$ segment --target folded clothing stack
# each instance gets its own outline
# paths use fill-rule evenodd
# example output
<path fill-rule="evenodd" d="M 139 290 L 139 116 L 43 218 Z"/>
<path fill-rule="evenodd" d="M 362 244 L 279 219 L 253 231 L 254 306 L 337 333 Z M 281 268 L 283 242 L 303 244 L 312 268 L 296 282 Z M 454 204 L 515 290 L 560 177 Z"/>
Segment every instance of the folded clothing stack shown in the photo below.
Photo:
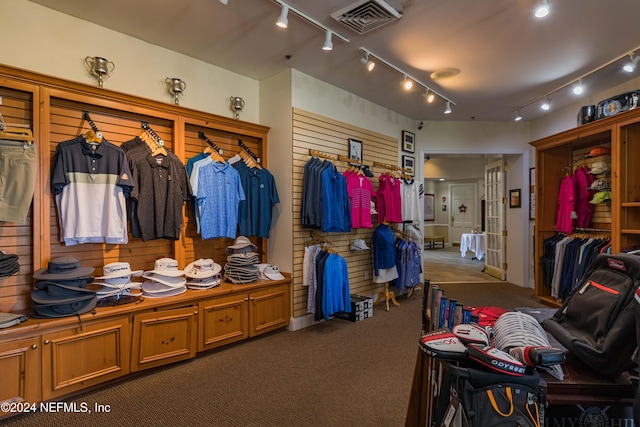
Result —
<path fill-rule="evenodd" d="M 3 251 L 0 251 L 0 277 L 8 277 L 19 272 L 20 267 L 18 261 L 18 255 L 12 254 L 7 254 Z"/>
<path fill-rule="evenodd" d="M 147 280 L 142 285 L 143 294 L 147 297 L 154 298 L 161 298 L 179 295 L 187 291 L 186 280 L 183 276 L 185 271 L 179 269 L 177 260 L 169 258 L 162 258 L 155 261 L 154 270 L 144 272 L 142 276 Z"/>
<path fill-rule="evenodd" d="M 34 304 L 33 318 L 56 318 L 82 314 L 91 311 L 96 306 L 97 300 L 96 291 L 86 288 L 87 284 L 92 282 L 93 278 L 91 274 L 95 269 L 91 267 L 83 267 L 78 259 L 73 257 L 61 257 L 49 261 L 47 268 L 37 270 L 33 276 L 37 281 L 36 288 L 30 295 Z"/>
<path fill-rule="evenodd" d="M 259 272 L 256 265 L 261 261 L 259 255 L 256 251 L 258 247 L 250 241 L 247 237 L 241 236 L 235 239 L 234 244 L 227 247 L 227 263 L 224 268 L 224 278 L 235 284 L 243 284 L 256 282 L 259 278 Z"/>

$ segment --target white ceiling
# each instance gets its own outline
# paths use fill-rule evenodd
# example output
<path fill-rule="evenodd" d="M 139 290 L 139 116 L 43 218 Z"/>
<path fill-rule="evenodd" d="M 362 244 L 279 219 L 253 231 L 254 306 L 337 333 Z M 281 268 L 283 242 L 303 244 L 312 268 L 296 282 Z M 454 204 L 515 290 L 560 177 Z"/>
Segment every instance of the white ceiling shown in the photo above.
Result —
<path fill-rule="evenodd" d="M 355 2 L 351 0 L 283 0 L 349 40 L 348 44 L 334 37 L 332 52 L 320 50 L 325 36 L 322 30 L 290 13 L 288 28 L 284 30 L 274 26 L 281 9 L 273 0 L 229 0 L 226 6 L 216 0 L 31 0 L 36 3 L 190 56 L 259 81 L 289 68 L 294 68 L 415 120 L 513 120 L 515 110 L 640 47 L 639 26 L 640 0 L 550 0 L 552 13 L 542 20 L 532 17 L 537 0 L 387 0 L 388 4 L 403 13 L 400 19 L 361 36 L 332 18 L 331 14 Z M 444 100 L 426 104 L 422 87 L 407 93 L 401 88 L 402 75 L 380 64 L 369 74 L 360 62 L 361 46 L 434 89 L 455 103 L 452 115 L 443 115 Z M 588 94 L 599 92 L 638 76 L 621 72 L 623 59 L 584 79 Z M 555 108 L 577 101 L 568 89 L 550 95 Z M 450 67 L 461 69 L 459 76 L 434 81 L 429 77 L 433 71 Z M 536 103 L 520 109 L 525 119 L 537 118 L 541 113 Z"/>

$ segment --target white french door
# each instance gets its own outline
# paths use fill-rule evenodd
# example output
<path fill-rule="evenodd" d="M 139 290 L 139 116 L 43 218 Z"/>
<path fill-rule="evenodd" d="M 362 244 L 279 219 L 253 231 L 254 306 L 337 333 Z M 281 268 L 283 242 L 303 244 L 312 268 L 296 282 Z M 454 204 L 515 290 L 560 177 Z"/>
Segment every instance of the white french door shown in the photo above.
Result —
<path fill-rule="evenodd" d="M 504 162 L 502 159 L 485 165 L 485 185 L 486 189 L 485 202 L 486 206 L 485 219 L 486 248 L 485 261 L 485 272 L 501 280 L 506 280 L 505 262 L 506 240 L 504 224 L 504 220 L 506 213 L 506 205 L 504 197 L 504 188 L 505 184 L 504 175 Z"/>

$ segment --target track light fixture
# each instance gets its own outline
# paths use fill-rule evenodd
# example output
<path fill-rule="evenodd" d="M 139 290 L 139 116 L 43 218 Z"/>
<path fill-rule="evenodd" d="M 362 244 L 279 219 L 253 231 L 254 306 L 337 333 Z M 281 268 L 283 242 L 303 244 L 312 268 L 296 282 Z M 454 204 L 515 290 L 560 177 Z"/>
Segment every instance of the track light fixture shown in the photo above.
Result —
<path fill-rule="evenodd" d="M 426 90 L 425 96 L 427 103 L 431 103 L 434 101 L 435 97 L 434 93 L 428 89 Z"/>
<path fill-rule="evenodd" d="M 549 98 L 546 98 L 542 103 L 540 106 L 541 109 L 545 111 L 546 111 L 550 110 L 551 106 L 551 102 Z"/>
<path fill-rule="evenodd" d="M 630 73 L 634 71 L 638 62 L 640 61 L 640 56 L 639 56 L 632 52 L 629 56 L 629 62 L 628 62 L 623 66 L 623 70 L 626 72 Z"/>
<path fill-rule="evenodd" d="M 452 111 L 451 106 L 451 102 L 449 101 L 447 101 L 445 111 L 444 109 L 444 114 L 450 114 Z"/>
<path fill-rule="evenodd" d="M 277 26 L 283 28 L 287 28 L 288 24 L 288 18 L 289 6 L 285 4 L 282 4 L 281 8 L 281 12 L 279 17 L 276 23 Z"/>
<path fill-rule="evenodd" d="M 531 105 L 544 101 L 540 104 L 540 108 L 546 111 L 551 108 L 550 99 L 549 97 L 553 94 L 567 88 L 567 87 L 572 86 L 573 93 L 577 95 L 584 93 L 585 86 L 583 84 L 583 80 L 600 71 L 611 66 L 620 67 L 620 61 L 627 59 L 626 62 L 622 68 L 627 72 L 631 72 L 640 61 L 640 56 L 636 55 L 636 51 L 640 50 L 640 45 L 634 49 L 607 62 L 590 71 L 585 73 L 576 79 L 575 78 L 560 86 L 538 97 L 533 99 L 526 103 L 519 106 L 515 111 L 518 112 Z M 578 88 L 582 88 L 581 92 Z"/>
<path fill-rule="evenodd" d="M 583 85 L 582 84 L 582 79 L 579 79 L 577 83 L 574 86 L 572 90 L 575 95 L 580 95 L 583 93 L 584 89 Z"/>
<path fill-rule="evenodd" d="M 514 121 L 520 121 L 522 120 L 522 116 L 520 115 L 519 110 L 516 110 L 514 118 Z"/>
<path fill-rule="evenodd" d="M 451 105 L 455 105 L 457 104 L 419 80 L 411 76 L 394 65 L 374 53 L 363 47 L 359 49 L 365 54 L 365 58 L 359 59 L 363 64 L 366 57 L 367 58 L 373 58 L 375 62 L 380 63 L 402 75 L 403 77 L 403 87 L 407 90 L 411 89 L 404 85 L 411 83 L 411 88 L 415 84 L 421 87 L 426 91 L 425 94 L 426 99 L 429 103 L 433 102 L 436 96 L 446 101 Z"/>
<path fill-rule="evenodd" d="M 364 64 L 368 71 L 372 71 L 374 68 L 376 64 L 373 61 L 369 60 L 369 53 L 365 53 L 365 57 L 361 58 L 360 61 L 360 62 Z"/>
<path fill-rule="evenodd" d="M 287 4 L 281 0 L 271 0 L 275 3 L 281 6 L 281 12 L 276 24 L 280 27 L 287 28 L 288 22 L 288 13 L 290 12 L 296 15 L 311 24 L 324 31 L 325 31 L 325 40 L 323 46 L 323 50 L 333 50 L 332 38 L 335 37 L 346 43 L 349 43 L 349 39 L 341 34 L 336 33 L 326 26 L 303 12 Z"/>
<path fill-rule="evenodd" d="M 324 43 L 322 47 L 323 50 L 330 51 L 333 49 L 332 36 L 332 31 L 327 29 Z"/>
<path fill-rule="evenodd" d="M 539 2 L 537 6 L 536 5 L 535 14 L 534 12 L 535 17 L 540 18 L 546 17 L 549 13 L 549 0 L 539 0 Z"/>
<path fill-rule="evenodd" d="M 407 90 L 411 90 L 413 86 L 413 81 L 406 76 L 408 75 L 405 75 L 404 78 L 403 85 L 406 91 Z"/>

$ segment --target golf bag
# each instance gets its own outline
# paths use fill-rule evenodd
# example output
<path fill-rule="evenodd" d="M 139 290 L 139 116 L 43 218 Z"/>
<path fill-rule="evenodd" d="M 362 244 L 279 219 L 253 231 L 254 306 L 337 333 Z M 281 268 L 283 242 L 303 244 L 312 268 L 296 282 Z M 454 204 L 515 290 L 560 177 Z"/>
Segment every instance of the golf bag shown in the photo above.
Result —
<path fill-rule="evenodd" d="M 640 286 L 640 256 L 629 254 L 606 255 L 600 253 L 581 281 L 551 318 L 547 319 L 542 323 L 543 327 L 575 356 L 598 373 L 611 378 L 616 378 L 623 372 L 636 366 L 632 356 L 637 346 L 636 335 L 636 315 L 634 299 L 635 292 Z"/>

